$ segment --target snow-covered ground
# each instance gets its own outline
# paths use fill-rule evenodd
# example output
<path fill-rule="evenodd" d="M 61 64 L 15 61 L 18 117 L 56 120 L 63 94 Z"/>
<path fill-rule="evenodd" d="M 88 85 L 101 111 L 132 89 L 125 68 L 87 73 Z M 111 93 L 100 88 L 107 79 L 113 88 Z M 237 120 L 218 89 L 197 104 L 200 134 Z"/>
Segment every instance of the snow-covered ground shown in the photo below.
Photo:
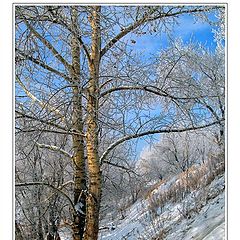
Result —
<path fill-rule="evenodd" d="M 190 193 L 182 201 L 175 203 L 167 203 L 162 210 L 158 209 L 154 214 L 147 210 L 149 205 L 148 199 L 138 201 L 128 209 L 125 219 L 121 220 L 117 218 L 109 224 L 115 226 L 115 230 L 101 230 L 99 236 L 99 240 L 122 240 L 126 239 L 131 240 L 136 240 L 138 239 L 149 240 L 155 237 L 159 237 L 155 239 L 178 240 L 220 240 L 225 239 L 225 199 L 224 174 L 215 178 L 210 185 Z M 154 194 L 161 194 L 161 191 L 166 190 L 167 186 L 170 186 L 173 181 L 177 180 L 174 178 L 154 191 Z"/>
<path fill-rule="evenodd" d="M 176 176 L 162 184 L 151 192 L 148 198 L 144 199 L 140 199 L 134 204 L 126 210 L 126 216 L 123 220 L 117 214 L 112 222 L 112 217 L 106 217 L 100 224 L 103 228 L 99 232 L 99 240 L 177 240 L 225 240 L 225 177 L 224 174 L 218 176 L 208 185 L 195 190 L 186 195 L 183 199 L 176 202 L 167 201 L 162 208 L 156 207 L 155 206 L 154 211 L 150 211 L 151 202 L 149 201 L 149 197 L 157 198 L 163 194 L 179 180 Z M 72 240 L 71 233 L 68 229 L 62 229 L 60 235 L 62 240 Z M 110 229 L 105 229 L 107 225 Z"/>

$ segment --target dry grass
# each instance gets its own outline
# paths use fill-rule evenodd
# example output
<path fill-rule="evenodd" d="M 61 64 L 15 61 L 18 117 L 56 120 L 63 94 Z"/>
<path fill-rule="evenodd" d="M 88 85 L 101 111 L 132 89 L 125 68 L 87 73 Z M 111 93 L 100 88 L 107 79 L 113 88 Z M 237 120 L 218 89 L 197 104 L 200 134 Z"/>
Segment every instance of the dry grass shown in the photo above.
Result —
<path fill-rule="evenodd" d="M 217 156 L 211 156 L 208 161 L 199 166 L 193 166 L 184 172 L 179 174 L 176 181 L 170 185 L 168 189 L 160 194 L 156 194 L 154 190 L 160 187 L 166 181 L 160 181 L 159 183 L 155 184 L 153 188 L 147 193 L 145 197 L 149 202 L 149 211 L 154 214 L 159 208 L 163 210 L 165 204 L 171 202 L 173 203 L 180 202 L 191 192 L 197 189 L 204 188 L 210 184 L 217 176 L 222 174 L 225 170 L 224 155 L 219 155 Z"/>
<path fill-rule="evenodd" d="M 197 166 L 193 166 L 168 181 L 166 180 L 162 180 L 155 184 L 145 195 L 145 200 L 147 200 L 149 204 L 146 214 L 146 222 L 141 222 L 142 226 L 146 229 L 143 234 L 140 235 L 138 239 L 164 240 L 171 229 L 168 223 L 171 221 L 171 215 L 164 213 L 168 209 L 169 203 L 180 203 L 178 210 L 180 212 L 178 221 L 184 218 L 186 219 L 190 219 L 200 212 L 210 199 L 214 198 L 219 194 L 219 190 L 211 188 L 210 192 L 209 184 L 218 176 L 222 175 L 225 170 L 224 155 L 219 155 L 217 156 L 210 156 L 209 159 L 202 164 Z M 190 198 L 186 198 L 191 194 Z"/>

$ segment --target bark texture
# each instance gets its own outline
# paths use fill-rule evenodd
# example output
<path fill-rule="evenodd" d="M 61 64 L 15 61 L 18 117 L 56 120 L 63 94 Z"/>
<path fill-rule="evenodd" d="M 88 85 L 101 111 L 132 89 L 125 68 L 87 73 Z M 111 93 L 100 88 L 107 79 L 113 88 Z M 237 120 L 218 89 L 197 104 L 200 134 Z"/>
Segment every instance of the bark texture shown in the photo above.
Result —
<path fill-rule="evenodd" d="M 94 6 L 92 13 L 89 17 L 90 22 L 92 30 L 92 37 L 91 60 L 89 66 L 90 78 L 88 87 L 87 104 L 87 110 L 88 114 L 87 121 L 87 133 L 86 137 L 87 147 L 87 156 L 89 175 L 89 186 L 87 200 L 87 208 L 86 223 L 86 227 L 84 235 L 84 240 L 96 240 L 98 237 L 98 231 L 99 225 L 98 221 L 99 217 L 99 213 L 101 194 L 101 176 L 99 160 L 98 147 L 98 106 L 99 86 L 98 88 L 99 76 L 100 52 L 101 45 L 100 28 L 100 16 L 101 6 Z"/>
<path fill-rule="evenodd" d="M 77 135 L 73 135 L 73 147 L 74 153 L 73 158 L 75 166 L 74 177 L 74 204 L 77 212 L 73 214 L 74 225 L 73 226 L 73 240 L 81 240 L 83 237 L 84 228 L 85 224 L 86 202 L 86 195 L 82 193 L 86 190 L 85 162 L 84 153 L 84 140 L 82 134 Z M 73 94 L 73 128 L 76 132 L 83 133 L 83 124 L 82 95 L 80 75 L 80 49 L 78 40 L 72 35 L 71 47 L 72 51 L 72 65 L 71 78 L 73 86 L 72 88 Z M 76 32 L 78 27 L 77 16 L 77 11 L 74 6 L 72 9 L 72 20 L 73 22 L 72 27 Z"/>

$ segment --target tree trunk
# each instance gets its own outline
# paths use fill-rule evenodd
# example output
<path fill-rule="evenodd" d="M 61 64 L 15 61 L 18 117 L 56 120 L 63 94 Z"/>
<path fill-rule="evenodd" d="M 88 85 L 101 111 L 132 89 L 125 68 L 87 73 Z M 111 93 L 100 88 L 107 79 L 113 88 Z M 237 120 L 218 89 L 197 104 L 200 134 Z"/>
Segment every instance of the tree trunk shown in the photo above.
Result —
<path fill-rule="evenodd" d="M 38 194 L 37 192 L 38 196 L 38 224 L 37 222 L 38 227 L 37 225 L 38 231 L 38 240 L 43 240 L 44 238 L 43 228 L 42 223 L 42 218 L 41 203 L 40 205 L 41 201 L 41 193 L 39 188 L 38 190 Z"/>
<path fill-rule="evenodd" d="M 74 154 L 73 158 L 75 166 L 74 175 L 74 204 L 76 208 L 76 213 L 74 213 L 73 218 L 74 223 L 73 230 L 73 240 L 80 240 L 83 238 L 83 234 L 85 225 L 86 199 L 85 192 L 83 195 L 83 191 L 86 190 L 85 161 L 84 154 L 84 140 L 82 135 L 83 131 L 83 124 L 82 117 L 83 119 L 82 104 L 82 95 L 80 75 L 80 49 L 78 41 L 73 35 L 72 37 L 71 47 L 72 51 L 72 66 L 71 79 L 73 83 L 73 88 L 72 86 L 73 94 L 73 129 L 77 132 L 81 134 L 77 135 L 73 135 L 73 146 Z M 77 30 L 78 26 L 77 17 L 77 10 L 72 6 L 72 13 L 73 29 Z"/>
<path fill-rule="evenodd" d="M 89 175 L 89 189 L 87 199 L 87 208 L 86 223 L 86 227 L 84 235 L 84 240 L 95 240 L 98 238 L 99 218 L 99 214 L 101 194 L 101 176 L 99 160 L 98 147 L 98 100 L 99 90 L 98 86 L 99 78 L 100 51 L 101 46 L 100 27 L 100 16 L 101 6 L 94 6 L 93 9 L 92 14 L 89 18 L 92 30 L 92 43 L 91 60 L 89 64 L 90 78 L 88 87 L 87 106 L 87 111 L 88 115 L 87 120 L 87 133 L 86 137 L 87 145 L 87 156 Z"/>
<path fill-rule="evenodd" d="M 78 240 L 82 239 L 85 222 L 86 200 L 86 194 L 82 191 L 86 190 L 85 164 L 84 153 L 84 141 L 82 136 L 78 135 L 74 135 L 73 138 L 74 160 L 75 167 L 74 174 L 74 204 L 78 213 L 73 215 L 74 223 L 74 240 Z M 82 119 L 81 98 L 81 93 L 77 87 L 74 87 L 73 92 L 74 92 L 73 103 L 73 112 L 74 110 L 73 119 L 73 128 L 77 131 L 82 133 L 83 129 Z"/>

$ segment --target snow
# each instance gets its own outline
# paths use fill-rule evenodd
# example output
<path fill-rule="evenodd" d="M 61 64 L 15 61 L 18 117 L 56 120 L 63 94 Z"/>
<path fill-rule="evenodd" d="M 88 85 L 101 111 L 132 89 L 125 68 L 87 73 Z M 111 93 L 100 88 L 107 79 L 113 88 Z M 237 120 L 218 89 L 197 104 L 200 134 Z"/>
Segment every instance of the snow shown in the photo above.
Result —
<path fill-rule="evenodd" d="M 150 204 L 149 199 L 140 199 L 128 209 L 126 211 L 126 216 L 123 220 L 117 214 L 113 222 L 109 217 L 100 222 L 99 240 L 149 240 L 155 237 L 159 237 L 158 239 L 171 240 L 225 240 L 225 180 L 224 175 L 220 175 L 213 180 L 210 185 L 191 192 L 181 201 L 177 202 L 168 202 L 162 209 L 157 208 L 155 212 L 148 211 Z M 156 198 L 170 187 L 178 180 L 176 176 L 162 184 L 156 189 L 153 191 L 151 196 Z M 66 229 L 62 229 L 60 236 L 62 240 L 72 240 L 71 233 Z M 184 217 L 185 212 L 189 213 Z M 162 234 L 162 238 L 158 235 Z"/>
<path fill-rule="evenodd" d="M 60 229 L 59 234 L 61 240 L 72 240 L 72 233 L 70 229 L 66 227 L 64 227 Z"/>
<path fill-rule="evenodd" d="M 209 234 L 202 240 L 220 240 L 224 239 L 225 231 L 225 224 L 224 222 L 217 227 Z"/>
<path fill-rule="evenodd" d="M 78 202 L 75 206 L 75 210 L 79 213 L 83 215 L 85 215 L 85 214 L 82 209 L 84 205 L 82 202 Z"/>
<path fill-rule="evenodd" d="M 180 236 L 185 240 L 204 240 L 202 239 L 208 240 L 212 239 L 217 240 L 224 239 L 224 220 L 225 222 L 224 213 L 224 192 L 223 192 L 211 202 L 204 207 L 202 209 L 199 214 L 194 218 L 196 219 L 190 221 L 184 222 L 180 225 L 178 231 L 174 230 L 176 231 L 165 239 L 169 240 L 174 240 Z M 181 230 L 185 228 L 185 232 Z"/>
<path fill-rule="evenodd" d="M 138 219 L 142 217 L 143 211 L 142 203 L 139 200 L 138 202 L 134 204 L 130 211 L 127 213 L 127 217 L 121 221 L 121 225 L 115 223 L 116 229 L 112 231 L 108 231 L 102 232 L 100 231 L 99 235 L 99 239 L 110 240 L 110 239 L 114 239 L 118 240 L 119 239 L 123 239 L 124 237 L 128 237 L 125 239 L 135 239 L 130 237 L 136 234 L 137 228 L 138 230 L 141 226 L 141 225 L 138 221 Z"/>
<path fill-rule="evenodd" d="M 128 210 L 126 219 L 120 220 L 116 218 L 113 223 L 117 228 L 114 230 L 110 230 L 100 231 L 99 240 L 121 240 L 126 239 L 130 240 L 141 239 L 150 239 L 155 236 L 159 235 L 161 230 L 164 235 L 163 239 L 170 240 L 174 240 L 178 239 L 183 240 L 220 240 L 225 239 L 225 209 L 224 175 L 218 177 L 208 186 L 204 189 L 200 189 L 192 192 L 181 202 L 175 203 L 169 203 L 164 206 L 162 212 L 158 209 L 155 218 L 147 209 L 149 205 L 148 200 L 142 200 L 137 202 Z M 157 196 L 158 194 L 167 190 L 173 183 L 177 181 L 176 176 L 169 181 L 163 184 L 153 191 L 153 195 Z M 186 207 L 190 214 L 189 219 L 183 217 L 182 213 Z M 196 202 L 203 205 L 198 212 L 195 212 L 196 206 Z"/>

